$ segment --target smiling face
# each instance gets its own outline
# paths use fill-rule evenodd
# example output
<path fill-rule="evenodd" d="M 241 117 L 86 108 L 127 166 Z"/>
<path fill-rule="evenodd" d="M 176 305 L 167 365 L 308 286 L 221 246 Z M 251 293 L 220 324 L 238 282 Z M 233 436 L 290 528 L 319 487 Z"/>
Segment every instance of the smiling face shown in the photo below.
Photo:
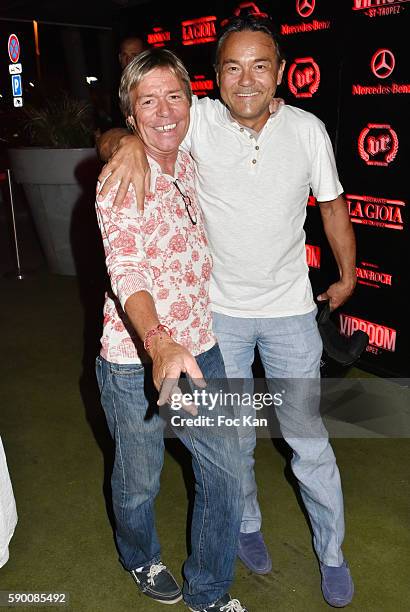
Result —
<path fill-rule="evenodd" d="M 224 42 L 220 52 L 217 79 L 223 101 L 229 109 L 233 118 L 243 125 L 258 131 L 263 127 L 270 115 L 269 104 L 276 91 L 277 86 L 281 83 L 285 62 L 279 62 L 275 43 L 269 35 L 263 32 L 246 30 L 229 34 Z"/>
<path fill-rule="evenodd" d="M 170 68 L 154 68 L 143 77 L 131 94 L 132 98 L 133 117 L 128 118 L 129 123 L 135 126 L 149 154 L 161 164 L 161 160 L 176 158 L 178 149 L 188 129 L 190 116 L 190 105 L 182 83 Z"/>

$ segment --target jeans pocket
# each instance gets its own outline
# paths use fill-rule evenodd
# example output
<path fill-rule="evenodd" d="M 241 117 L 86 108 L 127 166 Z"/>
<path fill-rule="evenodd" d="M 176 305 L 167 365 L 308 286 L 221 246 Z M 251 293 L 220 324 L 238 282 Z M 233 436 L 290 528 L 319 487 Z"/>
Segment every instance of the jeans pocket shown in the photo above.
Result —
<path fill-rule="evenodd" d="M 103 385 L 103 366 L 102 359 L 100 355 L 99 354 L 96 358 L 95 365 L 95 370 L 98 386 L 101 392 Z"/>
<path fill-rule="evenodd" d="M 123 377 L 132 377 L 137 376 L 144 375 L 144 366 L 142 363 L 136 364 L 123 364 L 109 363 L 110 370 L 113 375 Z"/>

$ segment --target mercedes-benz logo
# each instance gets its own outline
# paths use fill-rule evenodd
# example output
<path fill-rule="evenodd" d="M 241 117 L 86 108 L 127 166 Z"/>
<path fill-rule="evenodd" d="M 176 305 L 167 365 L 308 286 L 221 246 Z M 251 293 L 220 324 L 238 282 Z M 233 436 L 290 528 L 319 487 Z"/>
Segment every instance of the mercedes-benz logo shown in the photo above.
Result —
<path fill-rule="evenodd" d="M 388 49 L 379 49 L 373 56 L 371 62 L 371 67 L 373 74 L 377 77 L 381 79 L 385 79 L 391 75 L 394 69 L 395 65 L 395 57 L 393 53 Z"/>
<path fill-rule="evenodd" d="M 315 0 L 296 0 L 296 7 L 297 11 L 302 18 L 306 18 L 310 16 L 313 12 L 315 8 Z"/>

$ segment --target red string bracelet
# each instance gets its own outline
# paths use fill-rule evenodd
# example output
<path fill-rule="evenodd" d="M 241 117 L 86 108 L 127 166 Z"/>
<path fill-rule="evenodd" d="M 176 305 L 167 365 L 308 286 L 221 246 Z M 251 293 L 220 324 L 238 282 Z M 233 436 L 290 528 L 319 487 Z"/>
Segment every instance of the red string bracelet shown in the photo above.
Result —
<path fill-rule="evenodd" d="M 150 347 L 150 341 L 152 337 L 160 333 L 164 332 L 170 337 L 172 336 L 172 332 L 170 328 L 162 324 L 158 324 L 157 326 L 146 332 L 143 345 L 145 350 L 148 352 Z"/>

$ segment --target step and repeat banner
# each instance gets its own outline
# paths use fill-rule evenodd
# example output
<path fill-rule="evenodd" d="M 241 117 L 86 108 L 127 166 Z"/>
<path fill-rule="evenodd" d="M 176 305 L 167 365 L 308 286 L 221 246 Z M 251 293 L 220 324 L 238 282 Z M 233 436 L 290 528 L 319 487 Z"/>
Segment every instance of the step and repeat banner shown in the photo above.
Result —
<path fill-rule="evenodd" d="M 128 11 L 125 25 L 124 12 L 115 27 L 119 36 L 130 33 L 129 24 L 135 23 L 136 31 L 143 32 L 151 46 L 167 46 L 177 53 L 185 63 L 191 75 L 193 91 L 198 95 L 218 96 L 213 66 L 216 37 L 227 17 L 249 13 L 269 14 L 282 35 L 287 64 L 284 82 L 277 93 L 289 103 L 314 113 L 325 123 L 335 148 L 339 172 L 357 239 L 357 265 L 358 283 L 354 296 L 334 316 L 343 334 L 350 335 L 357 329 L 367 331 L 371 342 L 360 363 L 362 367 L 379 374 L 398 376 L 410 376 L 410 337 L 408 297 L 410 293 L 409 228 L 409 123 L 410 83 L 408 41 L 410 22 L 410 0 L 273 0 L 269 2 L 180 2 L 155 10 L 146 5 Z M 307 203 L 306 250 L 312 284 L 316 295 L 337 278 L 337 268 L 323 232 L 319 208 L 312 196 Z"/>

